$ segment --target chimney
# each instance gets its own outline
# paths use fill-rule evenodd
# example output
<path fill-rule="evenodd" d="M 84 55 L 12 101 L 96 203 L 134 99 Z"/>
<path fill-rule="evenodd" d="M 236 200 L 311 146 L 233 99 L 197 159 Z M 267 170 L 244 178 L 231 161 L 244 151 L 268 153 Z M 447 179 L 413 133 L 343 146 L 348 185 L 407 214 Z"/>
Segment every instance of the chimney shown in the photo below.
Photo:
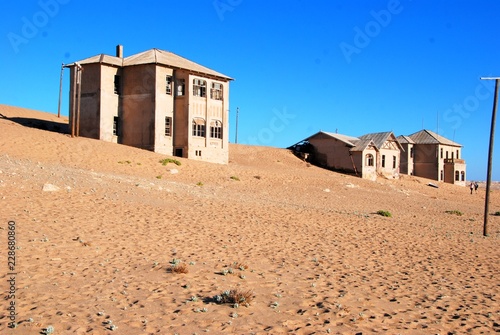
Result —
<path fill-rule="evenodd" d="M 123 58 L 123 46 L 121 45 L 117 45 L 116 48 L 116 57 Z"/>

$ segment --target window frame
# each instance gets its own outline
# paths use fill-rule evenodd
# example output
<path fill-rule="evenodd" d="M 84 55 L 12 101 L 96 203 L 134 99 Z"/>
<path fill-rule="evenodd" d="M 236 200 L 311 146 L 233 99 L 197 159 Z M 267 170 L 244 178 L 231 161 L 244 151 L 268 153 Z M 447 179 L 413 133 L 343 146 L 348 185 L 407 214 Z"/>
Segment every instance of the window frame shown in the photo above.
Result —
<path fill-rule="evenodd" d="M 210 138 L 218 139 L 222 139 L 222 122 L 219 120 L 212 120 L 210 124 Z"/>
<path fill-rule="evenodd" d="M 192 136 L 197 137 L 206 137 L 206 122 L 204 119 L 200 118 L 193 118 L 192 123 Z"/>
<path fill-rule="evenodd" d="M 172 117 L 168 116 L 166 116 L 165 119 L 165 131 L 164 135 L 167 136 L 171 137 L 172 135 Z"/>
<path fill-rule="evenodd" d="M 373 154 L 369 153 L 368 152 L 365 156 L 365 165 L 368 166 L 374 166 L 374 158 Z"/>
<path fill-rule="evenodd" d="M 212 82 L 210 93 L 210 98 L 214 100 L 223 100 L 223 89 L 224 87 L 222 83 Z M 219 86 L 218 88 L 215 86 Z"/>
<path fill-rule="evenodd" d="M 204 98 L 206 98 L 207 85 L 207 81 L 203 79 L 198 78 L 194 78 L 193 81 L 193 96 Z"/>

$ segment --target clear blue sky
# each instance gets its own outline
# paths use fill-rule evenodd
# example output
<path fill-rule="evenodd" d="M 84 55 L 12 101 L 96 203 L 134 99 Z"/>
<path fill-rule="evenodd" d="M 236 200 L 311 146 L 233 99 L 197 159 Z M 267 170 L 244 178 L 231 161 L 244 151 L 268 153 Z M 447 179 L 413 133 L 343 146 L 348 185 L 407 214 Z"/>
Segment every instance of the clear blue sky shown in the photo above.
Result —
<path fill-rule="evenodd" d="M 356 136 L 371 132 L 392 131 L 397 135 L 409 135 L 425 127 L 463 145 L 463 157 L 467 163 L 467 179 L 485 180 L 493 98 L 494 82 L 479 81 L 480 76 L 500 76 L 500 1 L 496 0 L 400 0 L 382 1 L 330 0 L 319 1 L 207 0 L 176 1 L 156 0 L 133 1 L 25 0 L 21 1 L 2 1 L 0 8 L 1 63 L 0 103 L 57 113 L 60 68 L 62 63 L 69 63 L 102 53 L 114 55 L 116 44 L 123 44 L 125 57 L 152 48 L 167 50 L 235 78 L 230 87 L 230 141 L 235 142 L 236 111 L 239 106 L 238 143 L 283 147 L 291 145 L 321 130 Z M 496 141 L 493 179 L 500 180 L 500 139 Z M 69 71 L 65 70 L 63 114 L 68 115 Z"/>

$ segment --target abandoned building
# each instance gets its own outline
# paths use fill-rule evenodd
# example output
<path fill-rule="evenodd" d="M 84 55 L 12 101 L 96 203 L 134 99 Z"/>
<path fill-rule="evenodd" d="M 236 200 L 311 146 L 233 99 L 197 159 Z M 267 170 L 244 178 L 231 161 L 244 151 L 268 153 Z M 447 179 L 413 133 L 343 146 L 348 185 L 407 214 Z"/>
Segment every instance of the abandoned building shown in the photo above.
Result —
<path fill-rule="evenodd" d="M 152 49 L 123 58 L 123 47 L 119 45 L 116 49 L 116 56 L 101 54 L 67 65 L 70 69 L 70 97 L 69 128 L 77 135 L 149 150 L 162 154 L 224 164 L 228 164 L 229 96 L 229 83 L 232 78 L 167 51 Z"/>
<path fill-rule="evenodd" d="M 295 153 L 317 165 L 334 170 L 354 174 L 366 179 L 374 180 L 379 176 L 384 176 L 390 178 L 398 178 L 400 174 L 413 175 L 443 182 L 461 185 L 465 185 L 466 178 L 465 173 L 466 168 L 465 161 L 461 157 L 461 145 L 436 134 L 428 130 L 423 130 L 408 136 L 402 135 L 396 138 L 392 132 L 382 132 L 368 134 L 356 137 L 321 131 L 305 139 L 290 147 Z"/>

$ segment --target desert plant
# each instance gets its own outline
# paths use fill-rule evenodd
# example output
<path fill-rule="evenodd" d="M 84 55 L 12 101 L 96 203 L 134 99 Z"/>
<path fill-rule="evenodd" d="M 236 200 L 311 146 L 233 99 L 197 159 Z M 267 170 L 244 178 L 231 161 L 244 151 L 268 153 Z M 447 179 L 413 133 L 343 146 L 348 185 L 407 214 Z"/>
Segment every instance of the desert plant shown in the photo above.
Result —
<path fill-rule="evenodd" d="M 202 186 L 204 185 L 201 181 L 196 184 L 196 185 L 201 187 Z"/>
<path fill-rule="evenodd" d="M 497 211 L 493 214 L 496 216 L 500 216 L 500 211 Z"/>
<path fill-rule="evenodd" d="M 176 264 L 171 266 L 170 271 L 173 273 L 180 273 L 185 274 L 189 272 L 189 271 L 186 264 Z"/>
<path fill-rule="evenodd" d="M 237 181 L 240 181 L 239 177 L 235 176 L 231 176 L 230 179 Z"/>
<path fill-rule="evenodd" d="M 392 217 L 392 214 L 388 211 L 382 210 L 380 210 L 376 212 L 376 214 L 386 217 Z"/>
<path fill-rule="evenodd" d="M 179 166 L 181 165 L 181 162 L 175 159 L 168 158 L 164 158 L 166 159 L 163 159 L 159 161 L 162 165 L 166 166 L 169 163 L 173 163 Z"/>
<path fill-rule="evenodd" d="M 247 308 L 255 296 L 251 290 L 244 291 L 237 289 L 232 290 L 223 291 L 220 295 L 216 295 L 213 299 L 216 303 L 222 304 L 227 303 L 232 304 L 234 308 L 234 306 L 247 306 Z"/>
<path fill-rule="evenodd" d="M 162 175 L 159 175 L 155 177 L 158 179 L 162 179 Z"/>
<path fill-rule="evenodd" d="M 444 212 L 448 214 L 453 214 L 458 216 L 462 216 L 464 214 L 461 211 L 457 210 L 448 210 Z"/>

